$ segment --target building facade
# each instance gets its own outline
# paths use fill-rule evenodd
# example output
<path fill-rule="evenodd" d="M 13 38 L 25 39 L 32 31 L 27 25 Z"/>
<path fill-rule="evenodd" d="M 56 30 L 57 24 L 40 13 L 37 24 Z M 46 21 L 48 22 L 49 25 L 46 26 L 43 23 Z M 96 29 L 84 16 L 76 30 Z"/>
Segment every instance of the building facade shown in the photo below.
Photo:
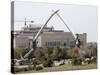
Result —
<path fill-rule="evenodd" d="M 65 32 L 61 30 L 54 30 L 53 27 L 44 27 L 44 28 L 37 40 L 37 47 L 41 47 L 48 46 L 46 47 L 60 46 L 69 47 L 67 48 L 71 47 L 74 47 L 75 45 L 75 39 L 71 32 Z M 35 27 L 37 26 L 33 27 L 35 26 L 31 26 L 27 27 L 23 27 L 22 30 L 18 31 L 15 31 L 13 32 L 14 36 L 14 48 L 28 48 L 32 47 L 32 43 L 33 39 L 41 27 L 39 26 Z M 86 33 L 82 33 L 84 34 L 79 34 L 79 38 L 81 41 L 82 45 L 86 44 L 86 35 L 87 37 Z"/>
<path fill-rule="evenodd" d="M 72 36 L 71 32 L 57 32 L 53 31 L 55 32 L 42 32 L 44 33 L 40 35 L 39 40 L 38 46 L 41 46 L 39 47 L 44 46 L 50 47 L 57 46 L 71 47 L 75 45 L 74 40 L 75 42 L 75 39 L 73 35 Z"/>

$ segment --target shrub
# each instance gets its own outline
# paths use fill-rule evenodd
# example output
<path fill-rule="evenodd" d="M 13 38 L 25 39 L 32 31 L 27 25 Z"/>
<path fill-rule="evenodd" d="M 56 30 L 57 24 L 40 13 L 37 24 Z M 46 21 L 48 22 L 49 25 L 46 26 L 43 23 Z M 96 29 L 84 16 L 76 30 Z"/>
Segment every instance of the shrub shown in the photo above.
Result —
<path fill-rule="evenodd" d="M 46 61 L 44 61 L 43 64 L 44 67 L 48 67 L 48 62 Z"/>
<path fill-rule="evenodd" d="M 24 71 L 29 71 L 29 68 L 24 68 L 23 67 Z"/>
<path fill-rule="evenodd" d="M 39 66 L 37 68 L 36 66 L 36 71 L 43 69 L 43 67 Z"/>
<path fill-rule="evenodd" d="M 53 63 L 53 60 L 49 59 L 48 59 L 44 61 L 43 64 L 44 67 L 52 67 Z"/>
<path fill-rule="evenodd" d="M 97 63 L 97 58 L 95 56 L 91 61 L 91 63 Z"/>
<path fill-rule="evenodd" d="M 75 58 L 72 59 L 72 65 L 81 65 L 82 61 L 80 58 L 75 57 Z"/>
<path fill-rule="evenodd" d="M 34 66 L 32 67 L 27 67 L 28 71 L 33 70 L 34 70 Z"/>
<path fill-rule="evenodd" d="M 20 59 L 21 54 L 23 57 L 28 51 L 28 49 L 24 48 L 16 48 L 14 51 L 14 59 Z"/>

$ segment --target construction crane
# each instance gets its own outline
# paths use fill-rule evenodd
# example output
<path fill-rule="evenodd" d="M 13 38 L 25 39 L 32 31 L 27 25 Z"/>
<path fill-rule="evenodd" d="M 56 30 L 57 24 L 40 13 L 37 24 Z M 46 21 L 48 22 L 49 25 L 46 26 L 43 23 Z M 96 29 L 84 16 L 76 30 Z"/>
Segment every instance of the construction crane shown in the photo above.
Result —
<path fill-rule="evenodd" d="M 27 22 L 34 23 L 34 21 L 33 20 L 27 21 L 26 16 L 24 21 L 22 20 L 15 20 L 15 22 L 24 22 L 24 25 L 27 26 Z"/>
<path fill-rule="evenodd" d="M 44 25 L 42 25 L 40 29 L 36 35 L 33 40 L 33 42 L 31 50 L 29 50 L 29 52 L 24 55 L 24 57 L 21 56 L 22 60 L 28 59 L 26 60 L 31 59 L 31 56 L 36 49 L 37 43 L 36 45 L 36 41 L 41 33 L 43 29 L 48 23 L 50 20 L 59 10 L 58 10 L 54 12 L 53 12 L 49 18 L 47 20 Z"/>

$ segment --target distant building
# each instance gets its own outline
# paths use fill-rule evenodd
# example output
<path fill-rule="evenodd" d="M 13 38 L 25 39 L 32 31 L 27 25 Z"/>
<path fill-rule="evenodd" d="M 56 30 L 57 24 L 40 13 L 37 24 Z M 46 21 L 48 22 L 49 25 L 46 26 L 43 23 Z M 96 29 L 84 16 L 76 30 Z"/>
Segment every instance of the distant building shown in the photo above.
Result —
<path fill-rule="evenodd" d="M 71 32 L 66 32 L 56 31 L 53 31 L 49 32 L 43 32 L 40 36 L 37 41 L 38 41 L 38 44 L 36 44 L 40 47 L 46 46 L 50 47 L 57 46 L 63 46 L 69 48 L 70 47 L 74 47 L 75 45 L 75 39 Z M 82 33 L 84 34 L 79 34 L 79 38 L 81 42 L 81 45 L 85 45 L 87 43 L 86 40 L 87 37 L 85 36 L 87 36 L 86 33 Z"/>
<path fill-rule="evenodd" d="M 86 45 L 87 41 L 87 34 L 85 33 L 81 34 L 77 34 L 79 35 L 79 40 L 80 38 L 81 45 Z"/>
<path fill-rule="evenodd" d="M 97 47 L 97 42 L 89 42 L 88 41 L 87 46 L 92 46 Z"/>
<path fill-rule="evenodd" d="M 75 42 L 74 36 L 70 33 L 72 32 L 42 32 L 44 33 L 40 35 L 39 40 L 38 46 L 41 46 L 39 47 L 44 46 L 52 47 L 55 46 L 59 46 L 70 47 L 75 45 L 74 40 Z"/>
<path fill-rule="evenodd" d="M 41 47 L 48 46 L 46 47 L 60 46 L 69 47 L 67 48 L 71 47 L 74 47 L 75 45 L 75 39 L 71 32 L 65 32 L 62 30 L 54 30 L 53 27 L 44 27 L 43 31 L 42 32 L 38 38 L 37 41 L 37 47 Z M 32 41 L 36 34 L 39 30 L 41 27 L 39 26 L 35 26 L 31 25 L 29 26 L 23 27 L 22 30 L 18 31 L 15 31 L 13 32 L 14 36 L 14 48 L 30 48 L 28 47 L 32 46 Z M 79 34 L 79 37 L 83 45 L 86 44 L 86 33 L 82 33 L 84 34 Z"/>

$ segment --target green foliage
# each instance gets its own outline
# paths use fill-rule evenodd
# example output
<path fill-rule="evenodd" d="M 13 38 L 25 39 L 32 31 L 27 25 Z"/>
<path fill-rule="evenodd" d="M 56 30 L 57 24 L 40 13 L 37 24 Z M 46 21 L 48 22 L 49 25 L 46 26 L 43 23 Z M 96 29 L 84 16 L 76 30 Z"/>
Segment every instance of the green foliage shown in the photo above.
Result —
<path fill-rule="evenodd" d="M 44 47 L 40 49 L 37 49 L 34 53 L 35 58 L 41 61 L 42 62 L 43 62 L 48 59 L 51 58 L 52 58 L 52 49 L 47 47 Z"/>
<path fill-rule="evenodd" d="M 68 58 L 68 54 L 67 50 L 69 49 L 63 48 L 62 47 L 61 56 L 62 59 L 67 59 Z"/>
<path fill-rule="evenodd" d="M 73 58 L 72 59 L 72 65 L 81 65 L 82 64 L 82 60 L 79 58 L 75 57 Z"/>
<path fill-rule="evenodd" d="M 36 59 L 35 58 L 32 62 L 34 69 L 36 69 L 36 65 L 42 64 L 41 63 L 41 61 Z"/>
<path fill-rule="evenodd" d="M 44 68 L 40 66 L 38 66 L 37 68 L 36 66 L 36 71 L 42 70 Z"/>
<path fill-rule="evenodd" d="M 79 49 L 80 48 L 72 48 L 71 50 L 70 48 L 70 53 L 69 54 L 72 59 L 72 65 L 81 65 L 82 63 L 82 59 L 80 58 Z"/>
<path fill-rule="evenodd" d="M 89 45 L 91 46 L 88 46 L 85 48 L 82 49 L 86 51 L 85 58 L 97 57 L 97 46 Z"/>
<path fill-rule="evenodd" d="M 34 56 L 38 59 L 40 59 L 43 55 L 44 57 L 44 54 L 42 50 L 43 49 L 38 49 L 34 52 Z"/>
<path fill-rule="evenodd" d="M 66 59 L 68 57 L 68 53 L 67 50 L 69 49 L 57 47 L 54 47 L 53 52 L 53 59 L 56 60 Z"/>
<path fill-rule="evenodd" d="M 95 57 L 89 62 L 93 63 L 97 63 L 97 58 Z"/>
<path fill-rule="evenodd" d="M 25 55 L 28 51 L 26 48 L 16 48 L 14 51 L 14 58 L 16 59 L 20 59 L 20 57 Z"/>
<path fill-rule="evenodd" d="M 35 51 L 34 55 L 38 61 L 42 63 L 44 67 L 51 67 L 53 63 L 52 56 L 52 48 L 44 47 Z M 34 64 L 35 67 L 37 64 Z"/>
<path fill-rule="evenodd" d="M 48 59 L 44 61 L 43 64 L 44 67 L 52 67 L 53 65 L 53 60 L 52 59 Z"/>
<path fill-rule="evenodd" d="M 74 58 L 78 57 L 79 55 L 78 49 L 79 50 L 78 48 L 72 48 L 74 49 L 70 50 L 71 52 L 71 57 Z"/>
<path fill-rule="evenodd" d="M 61 48 L 59 47 L 54 47 L 53 52 L 53 59 L 56 60 L 60 60 L 61 56 Z"/>

